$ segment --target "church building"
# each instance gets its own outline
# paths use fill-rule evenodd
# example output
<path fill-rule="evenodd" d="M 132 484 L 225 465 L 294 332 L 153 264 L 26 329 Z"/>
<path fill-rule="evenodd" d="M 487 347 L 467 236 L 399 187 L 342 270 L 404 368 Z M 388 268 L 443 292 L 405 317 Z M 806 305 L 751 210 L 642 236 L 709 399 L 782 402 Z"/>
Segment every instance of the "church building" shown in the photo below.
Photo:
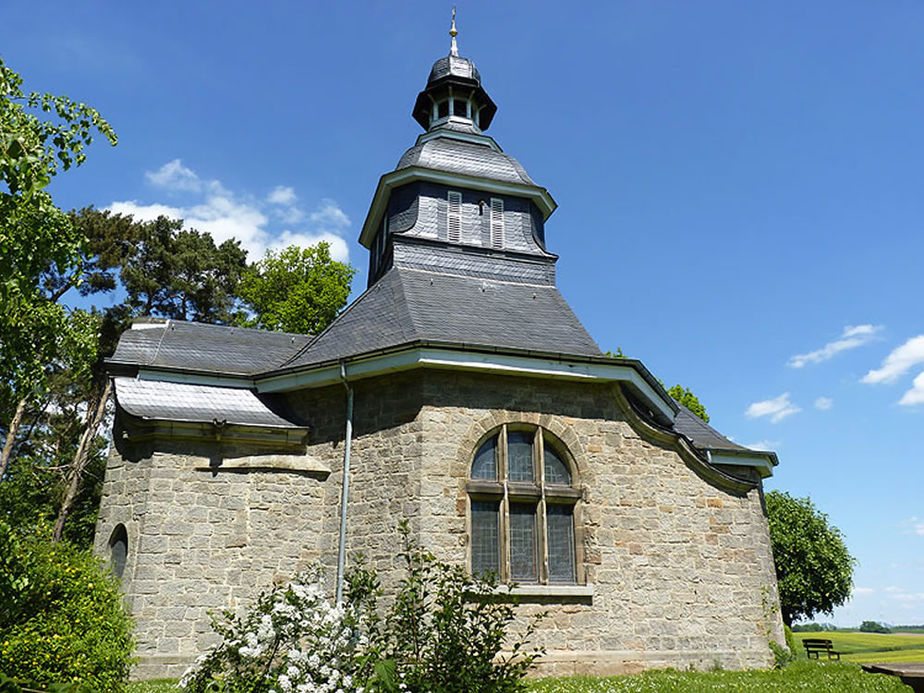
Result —
<path fill-rule="evenodd" d="M 557 289 L 552 197 L 487 133 L 498 110 L 472 61 L 459 55 L 453 28 L 451 52 L 435 62 L 411 112 L 424 131 L 377 185 L 359 240 L 369 252 L 368 287 L 325 331 L 309 336 L 173 321 L 140 321 L 124 333 L 109 366 L 118 407 L 96 536 L 96 551 L 111 558 L 137 625 L 138 677 L 178 676 L 213 640 L 208 611 L 245 606 L 259 592 L 318 561 L 332 577 L 360 551 L 388 589 L 400 577 L 398 524 L 407 518 L 414 539 L 441 560 L 496 574 L 519 597 L 522 614 L 548 611 L 534 638 L 547 650 L 537 667 L 538 674 L 621 673 L 656 667 L 766 667 L 773 661 L 768 642 L 783 640 L 762 483 L 777 463 L 776 455 L 734 444 L 673 400 L 640 361 L 604 355 Z"/>

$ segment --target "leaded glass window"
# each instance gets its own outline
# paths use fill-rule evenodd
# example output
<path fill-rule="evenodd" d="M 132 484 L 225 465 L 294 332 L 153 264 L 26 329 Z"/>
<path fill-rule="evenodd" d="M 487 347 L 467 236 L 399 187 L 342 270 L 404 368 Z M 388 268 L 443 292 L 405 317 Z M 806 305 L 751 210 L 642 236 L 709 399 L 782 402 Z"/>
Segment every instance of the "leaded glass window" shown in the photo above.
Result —
<path fill-rule="evenodd" d="M 471 510 L 472 526 L 472 573 L 477 574 L 492 572 L 497 575 L 499 571 L 499 502 L 482 502 L 473 501 Z"/>
<path fill-rule="evenodd" d="M 546 515 L 548 543 L 549 582 L 573 582 L 575 578 L 573 508 L 574 507 L 558 504 L 546 504 Z"/>
<path fill-rule="evenodd" d="M 567 466 L 553 447 L 546 442 L 544 449 L 544 465 L 545 481 L 548 483 L 571 485 L 571 476 Z"/>
<path fill-rule="evenodd" d="M 576 507 L 582 493 L 576 488 L 573 468 L 566 450 L 551 434 L 536 426 L 518 425 L 502 426 L 480 444 L 473 456 L 468 491 L 470 496 L 471 568 L 473 573 L 495 572 L 502 582 L 535 583 L 574 583 L 579 580 L 578 543 L 575 537 Z"/>
<path fill-rule="evenodd" d="M 534 481 L 533 444 L 534 433 L 512 431 L 507 433 L 508 469 L 508 478 L 512 481 Z"/>
<path fill-rule="evenodd" d="M 536 506 L 519 503 L 511 503 L 509 519 L 510 529 L 510 554 L 511 576 L 514 581 L 523 582 L 535 582 L 537 578 L 537 554 L 536 519 Z"/>

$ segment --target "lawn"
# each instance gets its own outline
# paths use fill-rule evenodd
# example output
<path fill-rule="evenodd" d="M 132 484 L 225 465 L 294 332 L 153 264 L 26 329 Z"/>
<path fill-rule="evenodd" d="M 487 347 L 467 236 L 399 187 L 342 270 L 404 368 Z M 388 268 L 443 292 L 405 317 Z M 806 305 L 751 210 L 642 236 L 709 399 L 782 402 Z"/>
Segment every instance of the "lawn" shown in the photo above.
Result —
<path fill-rule="evenodd" d="M 884 634 L 853 632 L 826 632 L 802 632 L 793 634 L 800 641 L 804 638 L 824 638 L 832 640 L 834 649 L 843 653 L 842 659 L 854 662 L 899 662 L 924 661 L 924 634 Z M 802 647 L 798 655 L 802 658 L 806 657 Z"/>
<path fill-rule="evenodd" d="M 802 661 L 794 663 L 782 670 L 733 672 L 729 671 L 707 672 L 652 671 L 630 676 L 602 677 L 582 677 L 530 680 L 526 683 L 529 693 L 783 693 L 796 690 L 806 693 L 829 693 L 834 690 L 840 693 L 904 693 L 911 690 L 894 677 L 868 674 L 851 664 L 832 662 L 819 663 Z M 175 693 L 179 690 L 171 681 L 135 683 L 129 686 L 127 693 Z"/>
<path fill-rule="evenodd" d="M 733 693 L 783 693 L 796 690 L 807 693 L 849 693 L 886 692 L 904 693 L 912 691 L 895 677 L 867 674 L 855 665 L 835 662 L 819 664 L 804 661 L 793 663 L 781 670 L 732 672 L 728 671 L 707 672 L 651 671 L 636 675 L 600 678 L 588 677 L 545 679 L 530 682 L 529 693 Z"/>

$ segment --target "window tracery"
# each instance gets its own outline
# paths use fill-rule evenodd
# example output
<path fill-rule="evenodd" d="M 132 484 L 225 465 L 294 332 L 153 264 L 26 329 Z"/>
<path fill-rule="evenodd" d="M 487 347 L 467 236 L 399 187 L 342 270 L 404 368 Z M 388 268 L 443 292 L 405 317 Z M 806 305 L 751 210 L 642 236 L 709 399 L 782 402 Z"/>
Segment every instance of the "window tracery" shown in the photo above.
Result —
<path fill-rule="evenodd" d="M 492 572 L 503 582 L 546 584 L 573 584 L 579 582 L 576 531 L 576 511 L 581 496 L 575 467 L 563 445 L 546 430 L 536 426 L 505 424 L 490 434 L 478 447 L 472 459 L 468 489 L 470 516 L 470 567 L 473 574 Z"/>

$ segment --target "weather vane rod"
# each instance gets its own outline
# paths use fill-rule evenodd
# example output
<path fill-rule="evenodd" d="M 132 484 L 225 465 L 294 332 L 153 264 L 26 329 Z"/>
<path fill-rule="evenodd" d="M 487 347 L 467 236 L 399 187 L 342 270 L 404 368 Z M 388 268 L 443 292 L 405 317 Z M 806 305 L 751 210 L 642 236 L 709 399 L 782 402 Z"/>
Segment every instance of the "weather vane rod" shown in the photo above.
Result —
<path fill-rule="evenodd" d="M 450 55 L 458 56 L 458 50 L 457 41 L 456 37 L 458 33 L 455 22 L 456 9 L 454 6 L 452 12 L 452 17 L 451 28 L 449 33 L 451 37 L 451 46 Z"/>

